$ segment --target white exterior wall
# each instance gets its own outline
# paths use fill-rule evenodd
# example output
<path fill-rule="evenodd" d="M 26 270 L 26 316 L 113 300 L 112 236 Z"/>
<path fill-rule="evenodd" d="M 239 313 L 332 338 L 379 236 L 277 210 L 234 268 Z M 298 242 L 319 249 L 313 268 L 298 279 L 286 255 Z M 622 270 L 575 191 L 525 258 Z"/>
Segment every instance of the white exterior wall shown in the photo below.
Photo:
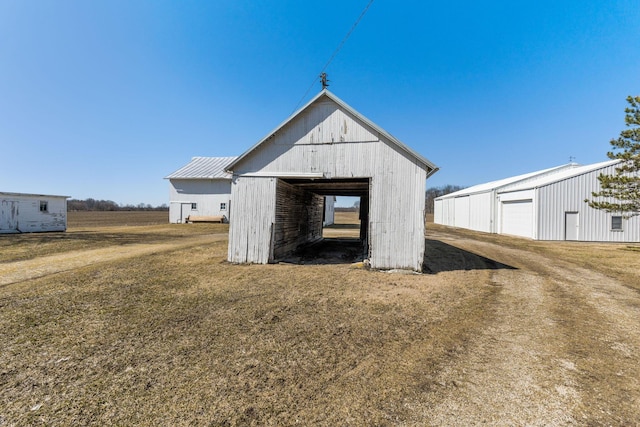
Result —
<path fill-rule="evenodd" d="M 627 220 L 623 219 L 623 231 L 611 230 L 611 217 L 618 214 L 614 214 L 592 208 L 583 200 L 592 198 L 591 193 L 600 191 L 600 184 L 597 177 L 600 173 L 609 174 L 615 174 L 615 164 L 606 168 L 594 171 L 545 186 L 538 189 L 538 199 L 540 207 L 538 213 L 538 240 L 565 240 L 565 212 L 577 212 L 579 220 L 578 235 L 578 241 L 634 242 L 640 242 L 640 217 L 636 216 Z"/>
<path fill-rule="evenodd" d="M 239 263 L 256 263 L 263 264 L 271 262 L 273 227 L 275 221 L 276 201 L 276 178 L 236 177 L 232 182 L 232 195 L 235 202 L 230 223 L 228 253 L 228 261 Z"/>
<path fill-rule="evenodd" d="M 434 201 L 434 222 L 438 224 L 463 228 L 479 231 L 489 232 L 493 232 L 493 213 L 495 209 L 495 196 L 493 191 L 457 197 L 444 198 Z"/>
<path fill-rule="evenodd" d="M 325 206 L 323 226 L 333 225 L 335 221 L 335 196 L 328 196 L 324 198 L 325 202 Z"/>
<path fill-rule="evenodd" d="M 67 197 L 63 196 L 34 195 L 6 193 L 0 193 L 0 233 L 17 233 L 36 232 L 65 231 L 67 227 Z M 47 201 L 47 212 L 40 212 L 40 201 Z"/>
<path fill-rule="evenodd" d="M 257 174 L 297 174 L 322 173 L 325 178 L 371 178 L 369 200 L 370 211 L 368 229 L 371 267 L 376 268 L 402 268 L 421 270 L 424 256 L 424 211 L 426 172 L 416 161 L 411 160 L 392 143 L 383 142 L 376 132 L 359 122 L 347 112 L 340 109 L 337 104 L 330 101 L 318 103 L 299 114 L 257 149 L 253 150 L 234 167 L 234 175 Z M 275 196 L 272 192 L 257 193 L 256 197 L 271 199 L 259 201 L 260 206 L 267 206 Z M 245 211 L 235 205 L 232 220 L 231 230 L 235 229 L 235 223 Z M 242 262 L 266 262 L 266 257 L 260 256 L 260 260 L 249 258 L 245 261 L 238 261 L 230 249 L 230 261 Z M 235 183 L 232 189 L 232 197 L 236 205 L 239 201 Z M 261 234 L 266 235 L 269 224 L 264 223 Z M 240 242 L 233 236 L 230 248 Z M 241 223 L 248 223 L 243 217 Z M 253 212 L 246 212 L 247 217 Z"/>
<path fill-rule="evenodd" d="M 450 226 L 454 226 L 455 216 L 454 202 L 454 198 L 446 198 L 448 199 L 434 200 L 434 223 L 439 224 Z"/>
<path fill-rule="evenodd" d="M 493 191 L 490 192 L 474 194 L 469 197 L 469 229 L 484 232 L 493 232 L 493 216 L 495 201 L 495 195 Z"/>
<path fill-rule="evenodd" d="M 231 207 L 231 180 L 223 179 L 170 179 L 170 196 L 169 219 L 169 223 L 184 223 L 186 219 L 186 215 L 207 216 L 224 216 L 228 221 Z M 193 210 L 190 207 L 191 203 L 197 203 L 197 209 Z M 226 203 L 226 210 L 221 210 L 221 203 Z"/>

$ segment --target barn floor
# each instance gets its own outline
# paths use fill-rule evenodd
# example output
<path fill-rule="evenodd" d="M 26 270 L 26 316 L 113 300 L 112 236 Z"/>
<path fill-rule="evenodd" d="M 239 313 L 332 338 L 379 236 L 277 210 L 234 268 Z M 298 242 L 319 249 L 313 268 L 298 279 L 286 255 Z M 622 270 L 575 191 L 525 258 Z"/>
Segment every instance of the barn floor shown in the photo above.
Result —
<path fill-rule="evenodd" d="M 365 253 L 362 241 L 356 238 L 324 238 L 322 239 L 302 246 L 291 255 L 280 261 L 286 263 L 312 265 L 329 264 L 346 264 L 358 262 L 364 260 Z"/>

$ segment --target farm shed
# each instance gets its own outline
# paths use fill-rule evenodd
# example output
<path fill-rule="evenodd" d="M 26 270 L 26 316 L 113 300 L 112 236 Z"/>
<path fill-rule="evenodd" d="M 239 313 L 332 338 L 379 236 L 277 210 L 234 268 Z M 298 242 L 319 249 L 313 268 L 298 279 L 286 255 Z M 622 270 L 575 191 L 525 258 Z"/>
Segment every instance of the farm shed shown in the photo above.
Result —
<path fill-rule="evenodd" d="M 539 240 L 557 240 L 619 242 L 640 242 L 640 217 L 623 218 L 621 214 L 607 212 L 590 208 L 584 200 L 590 198 L 592 193 L 599 191 L 600 185 L 597 177 L 601 174 L 614 174 L 618 159 L 584 166 L 572 164 L 561 167 L 550 173 L 546 173 L 502 185 L 493 192 L 495 198 L 491 217 L 494 222 L 494 233 L 513 235 Z M 455 210 L 459 205 L 453 205 L 454 213 L 444 212 L 452 206 L 450 201 L 440 205 L 436 221 L 443 224 L 446 218 L 450 225 L 466 228 L 459 220 L 456 225 L 455 220 L 459 215 Z M 450 224 L 452 216 L 455 224 Z"/>
<path fill-rule="evenodd" d="M 325 89 L 227 167 L 233 172 L 232 197 L 234 204 L 230 229 L 228 261 L 239 263 L 268 263 L 282 259 L 302 245 L 322 238 L 322 206 L 324 196 L 355 196 L 361 199 L 361 237 L 363 249 L 373 268 L 421 270 L 424 256 L 424 207 L 426 178 L 437 171 L 437 167 L 349 106 Z"/>
<path fill-rule="evenodd" d="M 193 157 L 189 163 L 166 177 L 170 183 L 169 223 L 186 223 L 189 217 L 210 218 L 223 218 L 224 222 L 228 222 L 231 205 L 231 174 L 225 171 L 225 167 L 238 157 Z M 327 197 L 325 204 L 324 225 L 332 225 L 334 220 L 334 213 L 335 197 Z"/>
<path fill-rule="evenodd" d="M 18 193 L 0 192 L 0 234 L 13 233 L 41 232 L 58 231 L 66 231 L 67 225 L 67 202 L 68 196 L 47 195 Z"/>
<path fill-rule="evenodd" d="M 212 217 L 222 217 L 228 221 L 231 201 L 231 175 L 224 169 L 237 157 L 193 157 L 189 163 L 166 177 L 170 182 L 169 223 L 186 223 L 189 216 Z"/>

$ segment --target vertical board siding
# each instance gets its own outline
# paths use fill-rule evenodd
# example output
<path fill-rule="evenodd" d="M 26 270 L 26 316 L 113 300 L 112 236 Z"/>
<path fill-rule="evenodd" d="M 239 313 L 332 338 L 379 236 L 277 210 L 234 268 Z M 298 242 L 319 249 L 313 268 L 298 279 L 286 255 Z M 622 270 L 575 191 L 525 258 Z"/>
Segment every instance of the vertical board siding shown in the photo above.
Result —
<path fill-rule="evenodd" d="M 272 243 L 274 260 L 281 259 L 292 253 L 302 244 L 322 238 L 322 222 L 324 202 L 324 198 L 278 179 L 276 187 L 275 223 Z"/>
<path fill-rule="evenodd" d="M 386 269 L 401 268 L 421 270 L 424 256 L 424 213 L 426 174 L 424 167 L 391 142 L 386 140 L 367 125 L 360 122 L 333 102 L 322 102 L 304 111 L 234 166 L 234 175 L 239 176 L 258 172 L 299 174 L 310 173 L 321 173 L 327 178 L 370 178 L 368 241 L 370 261 L 373 268 Z M 238 237 L 234 235 L 230 241 L 229 259 L 238 262 L 262 262 L 255 259 L 241 260 L 236 254 L 243 251 L 234 247 L 242 242 L 243 232 L 237 231 Z M 236 213 L 242 209 L 234 186 L 232 193 L 235 208 L 231 220 L 231 231 L 235 230 Z M 276 199 L 274 192 L 257 192 L 255 197 Z M 281 237 L 282 230 L 274 230 Z M 263 201 L 260 205 L 269 204 Z"/>
<path fill-rule="evenodd" d="M 59 196 L 31 195 L 16 194 L 6 195 L 0 194 L 0 234 L 40 232 L 62 231 L 66 231 L 67 225 L 67 204 L 66 197 Z M 40 211 L 40 201 L 47 202 L 47 210 L 43 212 Z"/>
<path fill-rule="evenodd" d="M 232 199 L 234 204 L 231 213 L 229 236 L 228 261 L 239 263 L 259 263 L 263 264 L 269 262 L 271 257 L 271 240 L 275 218 L 276 178 L 235 177 L 232 184 Z"/>

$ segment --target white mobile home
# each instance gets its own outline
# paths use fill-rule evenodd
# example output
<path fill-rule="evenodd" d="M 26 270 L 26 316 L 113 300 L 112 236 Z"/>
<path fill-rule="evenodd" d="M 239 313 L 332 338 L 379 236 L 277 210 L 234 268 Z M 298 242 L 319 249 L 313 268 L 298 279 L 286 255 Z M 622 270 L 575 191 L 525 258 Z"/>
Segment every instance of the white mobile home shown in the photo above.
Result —
<path fill-rule="evenodd" d="M 67 202 L 68 196 L 47 195 L 18 193 L 0 192 L 0 233 L 18 233 L 37 232 L 66 231 L 67 225 Z"/>
<path fill-rule="evenodd" d="M 228 166 L 228 170 L 233 172 L 232 191 L 233 209 L 231 219 L 228 255 L 229 261 L 240 263 L 266 263 L 280 260 L 302 244 L 322 238 L 322 206 L 324 195 L 361 197 L 361 237 L 363 248 L 373 268 L 421 270 L 424 258 L 424 207 L 426 178 L 437 171 L 436 166 L 363 116 L 326 89 Z"/>
<path fill-rule="evenodd" d="M 640 242 L 640 217 L 636 216 L 626 219 L 619 213 L 609 213 L 589 207 L 584 200 L 592 198 L 591 193 L 600 191 L 600 184 L 597 178 L 600 174 L 614 174 L 618 159 L 584 166 L 575 165 L 522 180 L 516 180 L 495 189 L 495 207 L 490 216 L 495 226 L 491 232 L 524 237 L 539 240 L 561 240 L 615 242 Z M 451 214 L 447 212 L 448 218 L 454 217 L 454 224 L 444 224 L 457 226 L 455 220 L 458 215 L 455 211 Z M 438 217 L 438 223 L 444 223 L 442 212 Z M 443 213 L 445 204 L 441 204 L 440 208 Z"/>
<path fill-rule="evenodd" d="M 186 223 L 189 216 L 223 217 L 227 222 L 231 206 L 231 175 L 224 169 L 237 157 L 193 157 L 189 163 L 166 177 L 170 183 L 169 223 Z"/>

